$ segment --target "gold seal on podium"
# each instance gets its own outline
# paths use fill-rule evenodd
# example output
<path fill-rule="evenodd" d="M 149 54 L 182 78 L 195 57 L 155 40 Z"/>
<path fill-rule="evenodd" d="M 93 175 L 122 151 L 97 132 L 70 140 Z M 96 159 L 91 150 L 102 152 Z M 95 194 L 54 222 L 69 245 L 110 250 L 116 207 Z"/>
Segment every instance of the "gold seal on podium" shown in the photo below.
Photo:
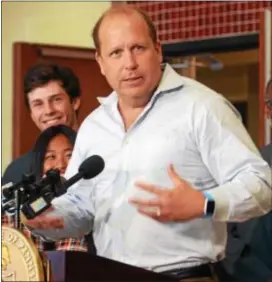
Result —
<path fill-rule="evenodd" d="M 2 269 L 2 281 L 44 281 L 44 273 L 43 269 L 42 260 L 33 242 L 29 239 L 22 233 L 15 229 L 7 227 L 2 227 L 2 263 L 1 261 Z"/>

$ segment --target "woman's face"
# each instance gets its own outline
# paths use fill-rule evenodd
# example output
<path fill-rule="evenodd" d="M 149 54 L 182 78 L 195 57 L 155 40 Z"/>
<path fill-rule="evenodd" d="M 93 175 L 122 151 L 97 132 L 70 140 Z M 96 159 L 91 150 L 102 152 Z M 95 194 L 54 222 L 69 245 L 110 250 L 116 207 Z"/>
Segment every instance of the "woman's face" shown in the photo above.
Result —
<path fill-rule="evenodd" d="M 63 175 L 67 167 L 72 154 L 73 147 L 67 137 L 61 134 L 56 136 L 49 142 L 45 156 L 44 160 L 43 173 L 44 175 L 48 170 L 53 169 L 57 169 L 59 170 L 61 175 Z"/>

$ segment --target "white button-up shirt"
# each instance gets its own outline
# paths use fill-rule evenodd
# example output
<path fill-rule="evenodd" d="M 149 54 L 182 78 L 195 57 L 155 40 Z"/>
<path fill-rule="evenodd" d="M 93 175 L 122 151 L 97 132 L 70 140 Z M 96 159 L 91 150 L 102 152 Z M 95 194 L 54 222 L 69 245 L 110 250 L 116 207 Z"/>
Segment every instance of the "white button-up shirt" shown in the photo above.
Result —
<path fill-rule="evenodd" d="M 263 161 L 244 127 L 236 110 L 220 95 L 203 85 L 191 79 L 179 76 L 169 65 L 166 65 L 160 84 L 147 106 L 129 130 L 125 131 L 123 122 L 117 107 L 117 95 L 114 91 L 109 97 L 100 99 L 101 106 L 91 113 L 81 125 L 72 157 L 66 173 L 66 179 L 76 174 L 79 166 L 87 157 L 97 154 L 105 160 L 105 170 L 93 180 L 82 180 L 69 189 L 67 194 L 54 200 L 55 215 L 63 215 L 65 223 L 65 229 L 57 231 L 36 231 L 52 239 L 79 236 L 93 230 L 95 244 L 99 255 L 137 266 L 157 271 L 163 271 L 180 267 L 187 267 L 223 259 L 226 240 L 226 221 L 241 221 L 268 212 L 271 207 L 271 172 L 267 163 Z M 197 190 L 209 192 L 215 200 L 216 206 L 213 218 L 200 218 L 184 222 L 176 222 L 162 223 L 142 215 L 128 202 L 128 198 L 133 197 L 149 198 L 154 196 L 134 186 L 135 180 L 143 180 L 148 183 L 157 185 L 164 189 L 174 187 L 166 170 L 171 162 L 180 176 L 191 183 Z"/>

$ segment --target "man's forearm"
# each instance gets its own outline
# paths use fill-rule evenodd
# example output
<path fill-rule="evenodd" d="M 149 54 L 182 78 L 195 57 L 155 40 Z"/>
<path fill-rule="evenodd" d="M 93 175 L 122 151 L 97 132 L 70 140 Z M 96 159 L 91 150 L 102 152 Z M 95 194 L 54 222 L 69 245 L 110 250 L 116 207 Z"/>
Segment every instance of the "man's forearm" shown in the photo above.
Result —
<path fill-rule="evenodd" d="M 256 174 L 249 172 L 237 177 L 232 181 L 209 191 L 215 200 L 215 210 L 213 218 L 217 221 L 244 221 L 253 217 L 259 216 L 265 214 L 270 211 L 272 207 L 271 204 L 272 197 L 271 182 L 271 172 L 267 178 L 263 179 L 259 178 Z"/>
<path fill-rule="evenodd" d="M 67 195 L 57 198 L 52 202 L 54 209 L 45 216 L 50 217 L 59 217 L 64 219 L 64 227 L 59 229 L 31 229 L 34 235 L 40 236 L 42 238 L 56 241 L 65 238 L 79 238 L 83 236 L 91 231 L 93 222 L 92 217 L 88 212 L 80 203 L 76 204 L 72 204 Z"/>

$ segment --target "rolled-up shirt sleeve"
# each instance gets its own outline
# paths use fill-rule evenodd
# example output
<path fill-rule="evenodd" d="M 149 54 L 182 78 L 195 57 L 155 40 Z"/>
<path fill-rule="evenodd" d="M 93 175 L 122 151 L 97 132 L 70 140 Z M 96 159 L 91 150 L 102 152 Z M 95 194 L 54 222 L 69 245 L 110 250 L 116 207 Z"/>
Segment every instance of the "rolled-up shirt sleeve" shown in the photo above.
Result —
<path fill-rule="evenodd" d="M 196 142 L 204 162 L 213 177 L 217 181 L 218 186 L 208 191 L 215 200 L 215 210 L 213 218 L 217 221 L 244 221 L 253 217 L 259 216 L 264 214 L 271 210 L 272 206 L 271 178 L 271 168 L 262 158 L 242 123 L 239 115 L 233 106 L 222 97 L 218 97 L 212 101 L 204 102 L 201 106 L 196 108 L 193 121 L 195 130 Z"/>
<path fill-rule="evenodd" d="M 93 214 L 90 202 L 88 202 L 89 197 L 88 194 L 88 187 L 81 185 L 78 191 L 74 193 L 70 191 L 64 195 L 57 198 L 52 201 L 52 204 L 55 210 L 47 214 L 47 216 L 56 216 L 64 218 L 64 228 L 60 229 L 42 229 L 44 230 L 36 229 L 31 229 L 34 235 L 40 236 L 47 240 L 51 240 L 55 241 L 60 240 L 64 238 L 78 238 L 83 236 L 88 233 L 92 230 L 93 220 Z"/>

